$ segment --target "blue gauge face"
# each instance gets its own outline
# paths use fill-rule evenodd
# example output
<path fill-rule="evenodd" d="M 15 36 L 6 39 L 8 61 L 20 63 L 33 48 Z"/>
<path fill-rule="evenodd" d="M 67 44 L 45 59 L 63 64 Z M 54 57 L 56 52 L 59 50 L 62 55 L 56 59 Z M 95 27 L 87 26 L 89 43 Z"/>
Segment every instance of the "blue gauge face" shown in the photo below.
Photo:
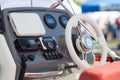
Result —
<path fill-rule="evenodd" d="M 56 27 L 57 25 L 57 23 L 55 19 L 52 15 L 48 14 L 47 13 L 44 17 L 44 20 L 47 26 L 52 29 Z"/>
<path fill-rule="evenodd" d="M 59 20 L 62 26 L 65 28 L 69 19 L 69 17 L 65 15 L 61 15 L 59 18 Z"/>

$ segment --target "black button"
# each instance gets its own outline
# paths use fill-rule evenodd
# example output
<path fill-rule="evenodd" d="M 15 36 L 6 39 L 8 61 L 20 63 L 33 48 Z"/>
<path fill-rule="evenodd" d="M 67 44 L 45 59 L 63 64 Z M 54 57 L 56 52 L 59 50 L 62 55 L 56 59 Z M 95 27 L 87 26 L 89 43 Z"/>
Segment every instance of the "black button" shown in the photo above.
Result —
<path fill-rule="evenodd" d="M 49 56 L 52 61 L 53 59 L 52 53 L 48 53 Z"/>
<path fill-rule="evenodd" d="M 52 52 L 52 55 L 54 59 L 57 59 L 57 56 L 55 52 Z"/>
<path fill-rule="evenodd" d="M 64 58 L 62 57 L 64 56 L 60 53 L 58 53 L 60 59 Z"/>
<path fill-rule="evenodd" d="M 46 60 L 50 60 L 50 55 L 49 57 L 48 53 L 44 53 L 43 56 L 44 56 Z"/>
<path fill-rule="evenodd" d="M 58 53 L 56 51 L 55 53 L 56 59 L 59 59 L 60 58 Z"/>
<path fill-rule="evenodd" d="M 35 55 L 28 55 L 28 59 L 32 61 L 33 61 L 35 57 L 33 56 Z"/>

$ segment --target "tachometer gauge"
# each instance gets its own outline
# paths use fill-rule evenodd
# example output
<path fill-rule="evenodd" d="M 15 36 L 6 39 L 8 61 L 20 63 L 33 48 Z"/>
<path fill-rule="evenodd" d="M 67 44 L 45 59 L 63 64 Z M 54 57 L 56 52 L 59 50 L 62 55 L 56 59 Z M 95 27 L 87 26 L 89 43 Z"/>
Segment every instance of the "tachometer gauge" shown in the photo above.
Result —
<path fill-rule="evenodd" d="M 48 14 L 47 13 L 44 17 L 44 20 L 47 26 L 52 29 L 56 27 L 57 25 L 57 23 L 55 19 L 52 15 Z"/>
<path fill-rule="evenodd" d="M 61 15 L 59 18 L 60 24 L 65 28 L 67 23 L 69 19 L 69 17 L 65 15 Z"/>

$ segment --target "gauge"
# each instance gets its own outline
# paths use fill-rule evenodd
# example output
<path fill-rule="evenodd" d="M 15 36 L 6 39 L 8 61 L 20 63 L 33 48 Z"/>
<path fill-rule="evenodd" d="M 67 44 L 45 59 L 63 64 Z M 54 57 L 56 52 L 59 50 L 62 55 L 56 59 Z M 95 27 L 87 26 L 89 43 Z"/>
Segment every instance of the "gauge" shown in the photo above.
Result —
<path fill-rule="evenodd" d="M 59 18 L 59 20 L 62 26 L 65 28 L 69 19 L 69 17 L 65 15 L 61 15 Z"/>
<path fill-rule="evenodd" d="M 47 13 L 44 17 L 44 20 L 47 26 L 52 29 L 56 27 L 57 23 L 55 19 L 52 15 L 48 14 Z"/>

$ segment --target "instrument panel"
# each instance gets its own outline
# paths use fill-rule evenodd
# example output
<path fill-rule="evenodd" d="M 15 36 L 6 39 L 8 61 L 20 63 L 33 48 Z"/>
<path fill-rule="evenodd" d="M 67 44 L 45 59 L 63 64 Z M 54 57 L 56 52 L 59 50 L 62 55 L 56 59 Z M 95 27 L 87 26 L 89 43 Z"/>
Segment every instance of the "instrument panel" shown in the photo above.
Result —
<path fill-rule="evenodd" d="M 32 73 L 36 73 L 38 74 L 34 76 L 31 76 L 32 78 L 43 77 L 49 76 L 60 75 L 59 72 L 60 71 L 64 69 L 69 68 L 69 63 L 73 63 L 73 65 L 70 65 L 76 67 L 71 58 L 69 55 L 66 45 L 65 40 L 65 27 L 70 17 L 68 12 L 67 12 L 63 10 L 54 9 L 44 8 L 10 8 L 12 9 L 7 9 L 3 11 L 3 20 L 4 24 L 3 25 L 5 30 L 4 34 L 10 50 L 15 62 L 17 66 L 16 76 L 16 80 L 18 80 L 18 79 L 21 74 L 21 70 L 24 66 L 25 65 L 20 65 L 24 63 L 26 66 L 25 70 L 24 71 L 24 77 L 26 77 L 30 78 L 30 75 Z M 12 13 L 19 13 L 32 14 L 34 13 L 38 15 L 41 21 L 45 31 L 44 31 L 45 33 L 41 35 L 30 36 L 22 35 L 23 36 L 19 35 L 19 36 L 15 34 L 15 29 L 14 29 L 12 24 L 13 24 L 9 16 Z M 27 26 L 28 28 L 25 30 L 23 31 L 26 31 L 31 27 Z M 37 30 L 33 28 L 32 26 L 32 30 Z M 20 18 L 24 20 L 24 17 Z M 33 26 L 36 27 L 37 24 Z M 31 21 L 30 25 L 32 22 L 32 20 L 29 21 Z M 31 31 L 34 32 L 36 31 Z M 23 58 L 24 56 L 24 60 Z M 28 19 L 27 20 L 28 22 Z"/>

